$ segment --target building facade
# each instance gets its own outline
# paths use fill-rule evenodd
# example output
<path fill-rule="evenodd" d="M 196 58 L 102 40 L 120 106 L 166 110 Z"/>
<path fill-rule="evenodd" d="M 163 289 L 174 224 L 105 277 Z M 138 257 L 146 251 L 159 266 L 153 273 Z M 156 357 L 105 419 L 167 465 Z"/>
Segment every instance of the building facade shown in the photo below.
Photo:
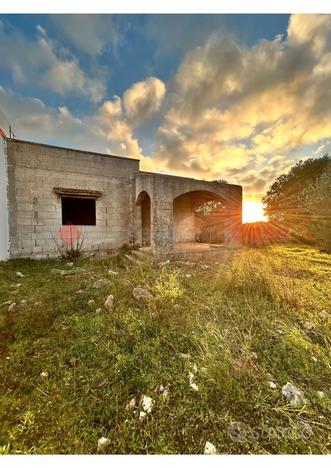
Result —
<path fill-rule="evenodd" d="M 231 248 L 241 244 L 242 190 L 241 186 L 139 171 L 139 160 L 53 146 L 20 140 L 0 138 L 0 260 L 19 257 L 44 258 L 56 255 L 56 242 L 60 239 L 62 226 L 75 225 L 84 230 L 85 241 L 84 250 L 88 252 L 112 252 L 124 244 L 150 245 L 157 256 L 165 256 L 171 252 L 175 242 L 195 242 L 197 234 L 195 208 L 210 200 L 221 201 L 226 211 L 224 234 L 224 242 Z"/>

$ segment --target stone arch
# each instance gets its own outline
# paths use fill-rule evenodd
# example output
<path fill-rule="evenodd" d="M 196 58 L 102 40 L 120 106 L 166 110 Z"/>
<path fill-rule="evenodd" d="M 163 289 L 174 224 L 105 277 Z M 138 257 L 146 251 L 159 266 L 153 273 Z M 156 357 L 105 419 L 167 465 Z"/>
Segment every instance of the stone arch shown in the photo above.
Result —
<path fill-rule="evenodd" d="M 138 243 L 142 246 L 149 246 L 151 243 L 151 197 L 147 191 L 141 191 L 137 197 L 136 206 L 136 238 Z"/>
<path fill-rule="evenodd" d="M 226 206 L 226 201 L 220 194 L 207 190 L 192 190 L 183 193 L 177 196 L 173 200 L 173 238 L 174 242 L 194 242 L 198 241 L 205 242 L 211 242 L 212 238 L 216 242 L 223 241 L 223 233 L 225 228 L 224 223 L 224 218 L 223 214 Z M 218 211 L 218 216 L 210 217 L 207 210 L 212 208 L 215 212 Z M 208 202 L 216 202 L 214 205 Z M 201 207 L 201 213 L 197 212 Z"/>

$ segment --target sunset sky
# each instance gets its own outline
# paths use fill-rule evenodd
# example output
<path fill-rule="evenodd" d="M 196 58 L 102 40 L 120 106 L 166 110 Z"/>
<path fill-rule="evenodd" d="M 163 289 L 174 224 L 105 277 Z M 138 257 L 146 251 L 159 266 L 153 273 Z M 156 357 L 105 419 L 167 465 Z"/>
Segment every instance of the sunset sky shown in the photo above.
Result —
<path fill-rule="evenodd" d="M 244 186 L 246 200 L 259 200 L 274 178 L 286 171 L 299 159 L 331 152 L 331 15 L 73 15 L 0 15 L 0 127 L 7 131 L 10 122 L 18 138 L 139 158 L 142 169 L 206 179 L 224 179 Z"/>

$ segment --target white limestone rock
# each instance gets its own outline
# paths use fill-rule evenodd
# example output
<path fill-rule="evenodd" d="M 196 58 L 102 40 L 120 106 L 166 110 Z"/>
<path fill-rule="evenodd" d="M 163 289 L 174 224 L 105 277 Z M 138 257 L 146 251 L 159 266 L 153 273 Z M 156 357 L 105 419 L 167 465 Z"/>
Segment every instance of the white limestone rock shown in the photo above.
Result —
<path fill-rule="evenodd" d="M 205 445 L 204 452 L 205 455 L 216 455 L 217 453 L 216 447 L 211 443 L 208 440 Z"/>
<path fill-rule="evenodd" d="M 88 302 L 88 305 L 91 306 L 95 304 L 95 301 L 92 299 L 91 298 Z"/>
<path fill-rule="evenodd" d="M 126 406 L 126 410 L 129 411 L 134 409 L 136 405 L 136 399 L 134 396 L 128 403 Z"/>
<path fill-rule="evenodd" d="M 274 390 L 277 389 L 277 385 L 272 381 L 268 381 L 268 385 L 270 389 Z"/>
<path fill-rule="evenodd" d="M 146 413 L 151 413 L 152 410 L 154 405 L 154 402 L 152 398 L 145 395 L 142 395 L 141 398 L 141 405 L 143 409 Z"/>
<path fill-rule="evenodd" d="M 139 422 L 142 422 L 140 423 L 144 422 L 145 419 L 147 415 L 147 413 L 143 411 L 140 411 L 139 416 Z"/>
<path fill-rule="evenodd" d="M 103 452 L 110 444 L 110 440 L 108 438 L 102 437 L 98 440 L 97 451 L 99 452 Z"/>
<path fill-rule="evenodd" d="M 326 394 L 322 391 L 318 391 L 316 392 L 318 397 L 321 399 L 323 399 L 325 395 Z"/>
<path fill-rule="evenodd" d="M 17 277 L 22 278 L 25 276 L 19 271 L 17 271 L 16 274 Z"/>
<path fill-rule="evenodd" d="M 111 310 L 112 309 L 114 300 L 114 296 L 110 294 L 107 298 L 104 304 L 105 307 L 109 310 Z"/>
<path fill-rule="evenodd" d="M 72 268 L 74 265 L 74 263 L 72 262 L 67 262 L 66 265 L 70 268 Z"/>
<path fill-rule="evenodd" d="M 109 275 L 113 276 L 117 276 L 119 273 L 116 271 L 114 271 L 110 269 L 109 268 L 108 273 Z"/>
<path fill-rule="evenodd" d="M 48 372 L 43 371 L 42 373 L 41 371 L 40 377 L 44 379 L 47 379 L 49 375 Z"/>
<path fill-rule="evenodd" d="M 287 401 L 290 405 L 295 407 L 299 407 L 306 403 L 306 401 L 301 390 L 300 390 L 292 384 L 288 382 L 287 383 L 286 385 L 282 387 L 282 393 L 285 397 Z"/>
<path fill-rule="evenodd" d="M 10 304 L 8 308 L 8 312 L 10 312 L 15 308 L 16 304 L 15 302 L 14 302 Z"/>

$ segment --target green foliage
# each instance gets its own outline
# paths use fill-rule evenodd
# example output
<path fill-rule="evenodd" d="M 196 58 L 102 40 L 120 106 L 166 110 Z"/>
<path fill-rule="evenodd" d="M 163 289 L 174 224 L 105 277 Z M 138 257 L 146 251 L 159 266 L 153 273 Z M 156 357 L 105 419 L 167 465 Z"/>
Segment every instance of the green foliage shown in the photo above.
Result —
<path fill-rule="evenodd" d="M 53 274 L 53 268 L 59 268 L 59 262 L 18 260 L 0 263 L 0 304 L 11 299 L 17 305 L 9 311 L 7 304 L 0 306 L 0 453 L 96 453 L 98 440 L 102 435 L 111 441 L 105 453 L 202 453 L 207 439 L 222 453 L 328 453 L 331 411 L 330 334 L 330 255 L 300 245 L 238 250 L 227 264 L 213 265 L 208 269 L 169 263 L 164 265 L 126 263 L 121 256 L 100 260 L 76 260 L 74 266 L 85 269 L 86 275 L 68 278 Z M 302 389 L 308 404 L 296 409 L 286 404 L 280 388 L 289 381 Z M 143 423 L 139 422 L 139 405 L 133 410 L 126 410 L 127 404 L 134 396 L 138 403 L 142 393 L 154 398 L 154 408 Z M 145 301 L 134 300 L 132 292 L 138 285 L 151 292 L 151 298 Z M 246 425 L 247 435 L 239 440 L 231 437 L 231 424 Z M 190 388 L 189 375 L 195 363 L 197 367 L 194 379 L 199 391 Z M 113 310 L 107 311 L 103 305 L 108 294 L 114 294 Z M 161 385 L 170 385 L 168 398 L 155 391 Z M 108 280 L 99 288 L 91 287 L 100 277 Z M 308 424 L 312 432 L 307 439 L 302 428 Z M 18 287 L 16 273 L 19 269 L 24 275 Z M 277 384 L 276 391 L 268 388 L 269 379 Z M 116 270 L 119 275 L 109 276 L 108 269 Z M 324 398 L 319 398 L 316 391 L 324 391 Z"/>
<path fill-rule="evenodd" d="M 318 243 L 320 245 L 325 245 L 328 239 L 327 237 L 331 223 L 331 219 L 329 215 L 329 208 L 331 200 L 329 191 L 331 158 L 328 154 L 320 158 L 311 158 L 304 161 L 299 161 L 289 172 L 278 177 L 272 185 L 263 199 L 265 206 L 265 211 L 270 220 L 286 227 L 290 229 L 293 235 L 299 239 Z M 316 196 L 314 193 L 316 187 L 320 187 Z"/>
<path fill-rule="evenodd" d="M 323 174 L 314 182 L 309 185 L 302 193 L 303 202 L 306 210 L 311 215 L 310 229 L 314 237 L 320 245 L 324 245 L 327 251 L 331 252 L 331 163 Z"/>

